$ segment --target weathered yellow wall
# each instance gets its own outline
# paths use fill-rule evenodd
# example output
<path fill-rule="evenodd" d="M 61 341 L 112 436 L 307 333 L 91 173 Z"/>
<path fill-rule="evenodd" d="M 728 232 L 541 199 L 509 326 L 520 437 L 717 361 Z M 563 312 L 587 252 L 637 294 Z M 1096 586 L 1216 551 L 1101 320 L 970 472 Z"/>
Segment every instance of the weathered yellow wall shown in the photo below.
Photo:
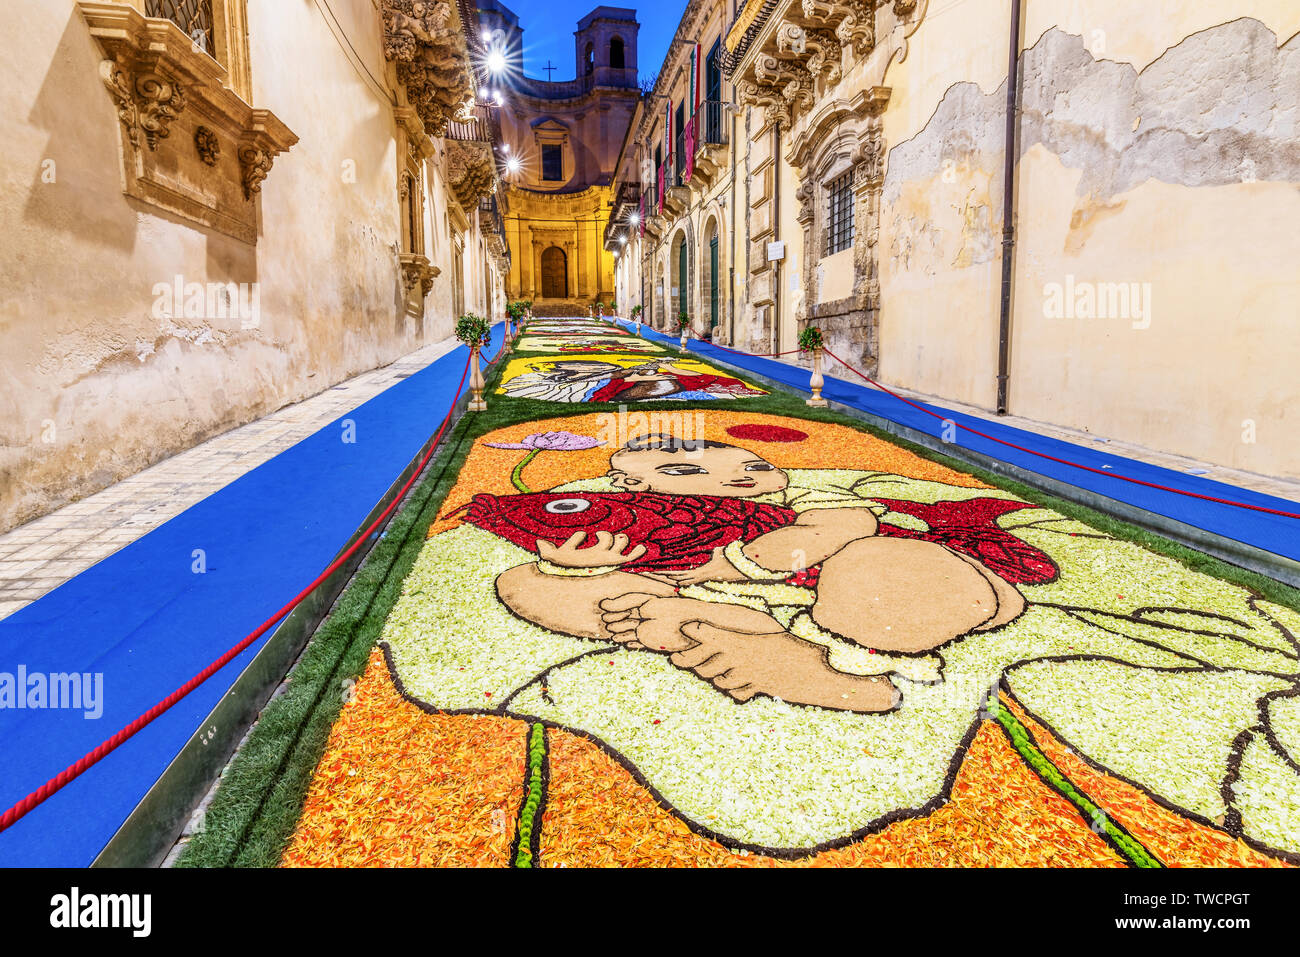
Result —
<path fill-rule="evenodd" d="M 1300 448 L 1292 439 L 1300 403 L 1294 370 L 1300 357 L 1300 230 L 1300 171 L 1295 153 L 1300 7 L 1291 2 L 1215 3 L 1038 0 L 1026 6 L 1026 98 L 1018 179 L 1018 225 L 1010 400 L 1010 412 L 1257 472 L 1300 477 Z M 989 408 L 995 403 L 1002 216 L 1002 132 L 1009 6 L 1002 0 L 967 0 L 935 7 L 914 37 L 906 61 L 891 65 L 885 81 L 893 93 L 883 121 L 889 155 L 881 213 L 881 375 L 886 381 Z M 1150 314 L 1101 319 L 1058 317 L 1047 308 L 1050 283 L 1149 283 Z"/>
<path fill-rule="evenodd" d="M 103 56 L 71 0 L 32 4 L 0 0 L 8 22 L 22 24 L 22 41 L 8 43 L 5 83 L 0 86 L 6 161 L 0 169 L 0 384 L 0 530 L 98 489 L 199 441 L 445 336 L 451 329 L 451 254 L 441 199 L 426 208 L 430 259 L 442 269 L 422 317 L 404 304 L 397 258 L 400 240 L 393 103 L 381 47 L 382 21 L 372 0 L 331 0 L 339 25 L 332 29 L 315 2 L 249 2 L 253 105 L 272 109 L 301 139 L 291 151 L 278 157 L 261 193 L 260 238 L 255 248 L 123 196 L 118 118 L 96 71 Z M 153 287 L 180 274 L 189 282 L 259 283 L 260 326 L 241 330 L 239 320 L 155 319 Z M 482 279 L 466 283 L 466 303 L 474 305 Z M 54 182 L 43 182 L 44 162 L 54 162 Z M 467 241 L 467 272 L 479 247 Z"/>

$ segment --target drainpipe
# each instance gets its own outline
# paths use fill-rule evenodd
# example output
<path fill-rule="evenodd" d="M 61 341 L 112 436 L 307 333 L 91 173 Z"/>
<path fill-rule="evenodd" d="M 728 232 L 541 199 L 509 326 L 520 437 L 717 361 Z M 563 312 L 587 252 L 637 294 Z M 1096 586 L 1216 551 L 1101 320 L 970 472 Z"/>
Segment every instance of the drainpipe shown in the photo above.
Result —
<path fill-rule="evenodd" d="M 781 196 L 780 185 L 780 158 L 781 136 L 779 120 L 774 123 L 773 130 L 774 142 L 773 146 L 774 182 L 773 215 L 773 242 L 779 242 L 781 215 L 780 200 Z M 781 289 L 783 257 L 774 263 L 773 316 L 770 350 L 773 354 L 781 351 L 779 343 L 779 324 L 781 316 Z"/>
<path fill-rule="evenodd" d="M 999 348 L 996 410 L 998 415 L 1007 415 L 1009 374 L 1011 313 L 1013 284 L 1013 266 L 1015 239 L 1015 195 L 1016 137 L 1018 122 L 1019 90 L 1019 56 L 1020 52 L 1022 0 L 1012 0 L 1008 71 L 1004 157 L 1004 188 L 1002 274 L 999 326 Z"/>
<path fill-rule="evenodd" d="M 736 225 L 737 219 L 736 206 L 737 188 L 736 184 L 738 153 L 737 144 L 738 114 L 734 82 L 731 91 L 731 129 L 730 134 L 731 144 L 731 165 L 730 228 L 729 232 L 730 248 L 728 253 L 729 273 L 728 327 L 727 340 L 729 345 L 735 347 L 735 267 L 737 243 Z"/>

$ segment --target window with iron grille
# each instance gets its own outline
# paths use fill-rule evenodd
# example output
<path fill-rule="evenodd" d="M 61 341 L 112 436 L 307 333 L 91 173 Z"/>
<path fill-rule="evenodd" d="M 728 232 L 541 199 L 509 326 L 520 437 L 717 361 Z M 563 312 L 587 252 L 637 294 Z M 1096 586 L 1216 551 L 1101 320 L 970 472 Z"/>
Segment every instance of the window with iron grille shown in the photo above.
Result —
<path fill-rule="evenodd" d="M 184 30 L 203 51 L 215 57 L 213 29 L 213 0 L 146 0 L 146 16 L 171 20 Z"/>
<path fill-rule="evenodd" d="M 828 191 L 827 250 L 826 255 L 832 255 L 850 247 L 854 237 L 852 182 L 852 171 L 838 177 L 829 184 Z"/>

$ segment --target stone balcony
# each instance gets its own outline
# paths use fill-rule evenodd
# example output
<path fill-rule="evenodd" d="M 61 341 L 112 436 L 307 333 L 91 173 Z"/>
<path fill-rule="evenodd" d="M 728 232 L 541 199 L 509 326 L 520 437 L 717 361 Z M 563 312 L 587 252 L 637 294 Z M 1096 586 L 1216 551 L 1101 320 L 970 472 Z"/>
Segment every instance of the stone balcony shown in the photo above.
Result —
<path fill-rule="evenodd" d="M 727 38 L 724 68 L 735 84 L 739 103 L 762 109 L 768 122 L 790 127 L 800 116 L 806 114 L 857 64 L 882 46 L 882 64 L 906 53 L 906 41 L 924 19 L 930 0 L 750 0 Z"/>

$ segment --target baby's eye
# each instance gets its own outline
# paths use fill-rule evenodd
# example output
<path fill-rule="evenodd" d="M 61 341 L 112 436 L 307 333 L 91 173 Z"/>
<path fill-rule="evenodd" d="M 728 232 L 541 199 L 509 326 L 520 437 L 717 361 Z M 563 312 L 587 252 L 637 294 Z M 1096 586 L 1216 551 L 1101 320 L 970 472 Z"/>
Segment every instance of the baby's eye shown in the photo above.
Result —
<path fill-rule="evenodd" d="M 662 474 L 676 476 L 707 474 L 707 470 L 700 466 L 688 465 L 677 465 L 657 469 Z"/>
<path fill-rule="evenodd" d="M 761 463 L 753 463 L 746 466 L 746 471 L 753 471 L 760 472 L 773 471 L 775 467 L 769 463 L 763 462 Z"/>
<path fill-rule="evenodd" d="M 548 513 L 557 514 L 570 514 L 584 511 L 590 506 L 590 502 L 584 499 L 575 498 L 552 501 L 546 504 L 544 508 Z"/>

